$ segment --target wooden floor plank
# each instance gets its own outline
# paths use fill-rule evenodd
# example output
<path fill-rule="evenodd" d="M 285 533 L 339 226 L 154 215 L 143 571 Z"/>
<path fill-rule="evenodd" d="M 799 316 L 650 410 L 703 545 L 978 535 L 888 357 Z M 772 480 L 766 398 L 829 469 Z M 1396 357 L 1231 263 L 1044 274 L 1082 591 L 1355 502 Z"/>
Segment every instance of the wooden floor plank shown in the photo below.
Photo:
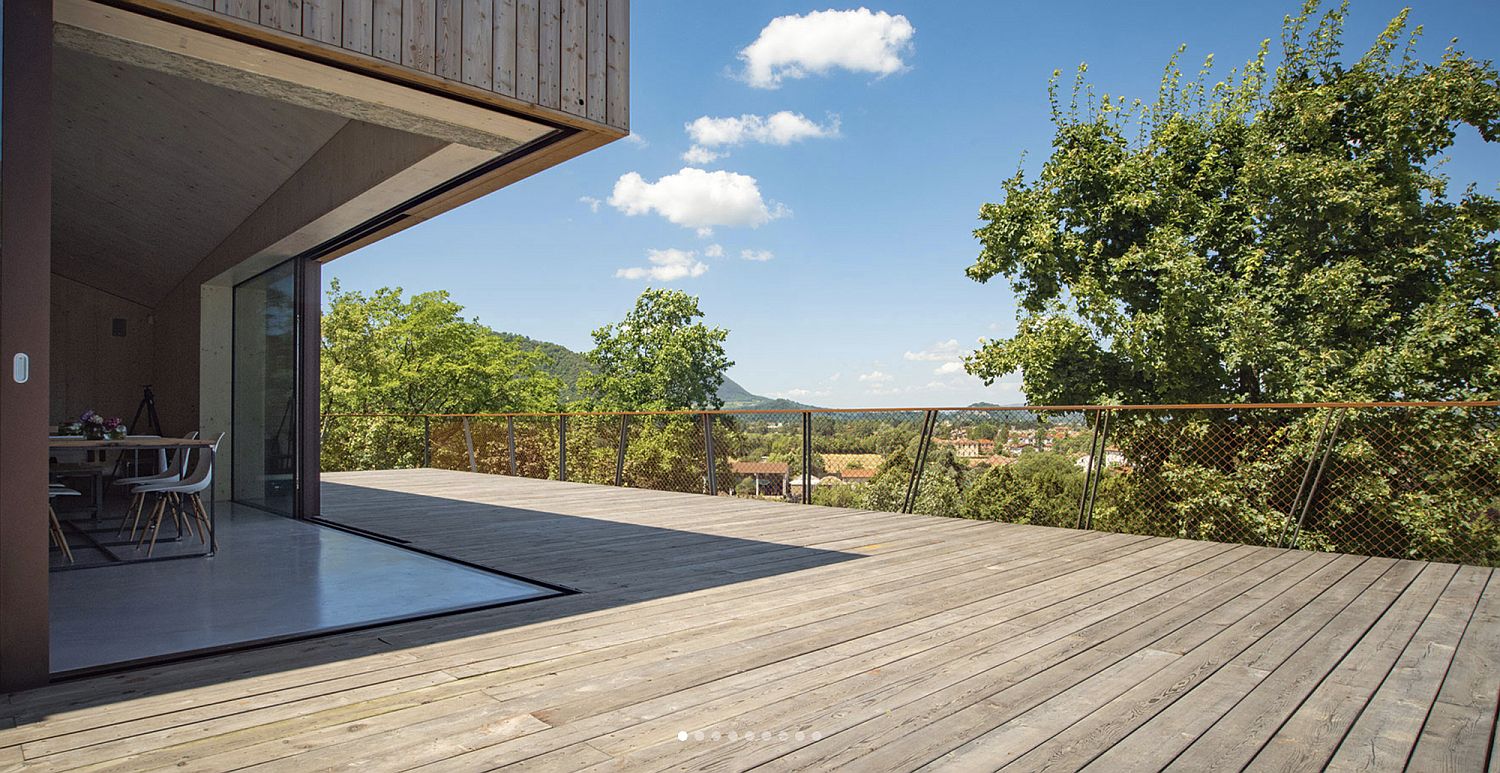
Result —
<path fill-rule="evenodd" d="M 1302 770 L 1321 769 L 1367 703 L 1391 670 L 1422 622 L 1436 604 L 1456 573 L 1457 566 L 1443 564 L 1423 565 L 1420 575 L 1374 627 L 1362 637 L 1350 652 L 1277 731 L 1254 758 L 1253 766 L 1275 770 Z"/>
<path fill-rule="evenodd" d="M 1458 645 L 1448 671 L 1409 761 L 1409 769 L 1423 771 L 1458 771 L 1483 769 L 1491 761 L 1489 757 L 1497 718 L 1497 702 L 1500 698 L 1500 638 L 1494 635 L 1500 628 L 1500 576 L 1492 571 L 1487 585 Z"/>
<path fill-rule="evenodd" d="M 854 767 L 864 769 L 1156 770 L 1173 763 L 1183 768 L 1352 769 L 1473 770 L 1492 762 L 1500 686 L 1500 577 L 1486 569 L 515 478 L 437 469 L 326 474 L 324 516 L 469 561 L 585 591 L 546 600 L 98 677 L 0 697 L 0 770 L 326 770 L 355 767 L 365 770 L 630 770 Z"/>
<path fill-rule="evenodd" d="M 1409 643 L 1394 667 L 1363 709 L 1329 761 L 1328 769 L 1338 771 L 1379 771 L 1404 768 L 1448 671 L 1458 642 L 1468 624 L 1491 573 L 1488 569 L 1462 567 Z"/>

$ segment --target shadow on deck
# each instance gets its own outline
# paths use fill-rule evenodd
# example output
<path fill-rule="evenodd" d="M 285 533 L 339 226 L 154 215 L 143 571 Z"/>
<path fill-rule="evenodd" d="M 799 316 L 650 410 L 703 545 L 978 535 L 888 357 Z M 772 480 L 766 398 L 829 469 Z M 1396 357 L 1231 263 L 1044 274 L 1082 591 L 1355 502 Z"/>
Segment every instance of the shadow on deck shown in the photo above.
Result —
<path fill-rule="evenodd" d="M 540 769 L 916 769 L 927 765 L 968 769 L 1483 769 L 1494 762 L 1500 685 L 1500 573 L 1488 568 L 636 490 L 437 470 L 403 470 L 326 475 L 324 518 L 580 593 L 79 681 L 9 696 L 0 705 L 0 768 L 223 769 L 265 765 L 287 769 L 491 769 L 514 765 Z"/>

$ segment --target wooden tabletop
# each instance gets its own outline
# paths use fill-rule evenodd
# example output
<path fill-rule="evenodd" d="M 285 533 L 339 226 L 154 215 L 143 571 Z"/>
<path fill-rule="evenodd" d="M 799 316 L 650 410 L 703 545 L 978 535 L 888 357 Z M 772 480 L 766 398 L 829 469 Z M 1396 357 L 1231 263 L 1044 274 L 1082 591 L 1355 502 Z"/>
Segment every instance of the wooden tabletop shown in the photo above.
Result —
<path fill-rule="evenodd" d="M 170 438 L 162 437 L 129 437 L 117 440 L 95 440 L 79 437 L 60 438 L 53 437 L 49 439 L 49 448 L 56 449 L 96 450 L 181 448 L 193 447 L 204 448 L 213 445 L 212 441 L 205 439 Z"/>

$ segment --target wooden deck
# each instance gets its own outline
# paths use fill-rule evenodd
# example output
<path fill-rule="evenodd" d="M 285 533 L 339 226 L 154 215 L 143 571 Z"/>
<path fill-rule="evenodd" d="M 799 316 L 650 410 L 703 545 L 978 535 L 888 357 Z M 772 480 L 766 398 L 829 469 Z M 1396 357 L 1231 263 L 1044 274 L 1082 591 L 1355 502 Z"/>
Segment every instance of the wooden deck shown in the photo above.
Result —
<path fill-rule="evenodd" d="M 1487 569 L 652 492 L 427 470 L 326 475 L 325 516 L 479 563 L 584 591 L 574 595 L 75 682 L 10 696 L 0 706 L 0 769 L 272 769 L 580 770 L 872 768 L 1183 770 L 1260 769 L 1483 770 L 1492 758 L 1500 680 L 1500 581 Z"/>

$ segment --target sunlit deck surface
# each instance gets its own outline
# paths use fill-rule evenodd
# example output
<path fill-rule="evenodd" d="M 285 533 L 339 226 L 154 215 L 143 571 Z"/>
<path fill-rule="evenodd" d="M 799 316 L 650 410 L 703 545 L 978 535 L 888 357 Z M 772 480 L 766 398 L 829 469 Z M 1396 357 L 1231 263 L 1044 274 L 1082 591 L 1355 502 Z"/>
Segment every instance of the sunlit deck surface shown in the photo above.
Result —
<path fill-rule="evenodd" d="M 1500 581 L 1487 569 L 664 493 L 430 470 L 332 474 L 325 476 L 324 516 L 467 560 L 583 591 L 573 595 L 60 684 L 0 702 L 0 767 L 221 770 L 260 765 L 288 770 L 524 767 L 528 769 L 822 768 L 849 763 L 868 768 L 1158 769 L 1318 768 L 1483 770 L 1491 758 L 1500 682 Z"/>

